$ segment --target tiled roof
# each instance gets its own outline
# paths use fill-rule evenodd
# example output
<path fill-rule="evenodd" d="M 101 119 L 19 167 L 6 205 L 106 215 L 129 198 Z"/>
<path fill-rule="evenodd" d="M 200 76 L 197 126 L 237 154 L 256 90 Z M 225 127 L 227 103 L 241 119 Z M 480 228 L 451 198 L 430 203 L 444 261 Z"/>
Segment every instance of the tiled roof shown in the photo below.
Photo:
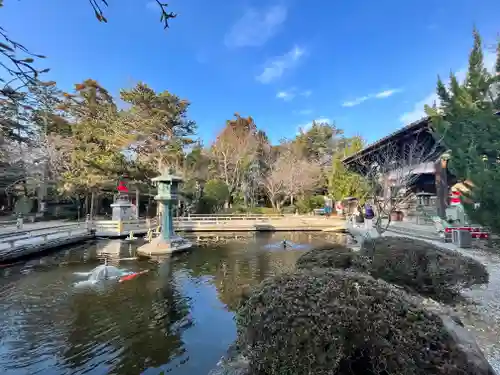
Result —
<path fill-rule="evenodd" d="M 348 163 L 362 155 L 374 150 L 386 143 L 390 140 L 411 131 L 416 130 L 427 127 L 429 123 L 429 117 L 425 117 L 408 125 L 407 125 L 367 146 L 363 149 L 354 154 L 347 157 L 343 159 L 343 163 Z"/>

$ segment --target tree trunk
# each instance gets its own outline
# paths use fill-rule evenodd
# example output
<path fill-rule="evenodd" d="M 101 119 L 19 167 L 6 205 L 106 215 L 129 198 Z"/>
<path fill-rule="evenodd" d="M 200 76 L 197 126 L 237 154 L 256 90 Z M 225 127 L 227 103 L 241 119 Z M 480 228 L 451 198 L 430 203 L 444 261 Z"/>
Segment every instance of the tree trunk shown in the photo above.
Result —
<path fill-rule="evenodd" d="M 84 214 L 87 215 L 89 214 L 89 198 L 88 193 L 85 193 L 84 206 Z"/>
<path fill-rule="evenodd" d="M 273 208 L 274 209 L 276 210 L 277 209 L 276 206 L 276 202 L 274 198 L 270 198 L 270 201 Z"/>
<path fill-rule="evenodd" d="M 95 204 L 96 196 L 95 191 L 92 191 L 91 195 L 90 208 L 90 218 L 93 219 L 94 215 L 95 208 Z"/>
<path fill-rule="evenodd" d="M 445 219 L 446 217 L 446 206 L 448 193 L 447 170 L 447 161 L 440 159 L 435 163 L 435 179 L 437 202 L 437 214 L 440 218 Z"/>
<path fill-rule="evenodd" d="M 292 206 L 294 203 L 294 196 L 293 193 L 290 197 L 290 200 Z"/>

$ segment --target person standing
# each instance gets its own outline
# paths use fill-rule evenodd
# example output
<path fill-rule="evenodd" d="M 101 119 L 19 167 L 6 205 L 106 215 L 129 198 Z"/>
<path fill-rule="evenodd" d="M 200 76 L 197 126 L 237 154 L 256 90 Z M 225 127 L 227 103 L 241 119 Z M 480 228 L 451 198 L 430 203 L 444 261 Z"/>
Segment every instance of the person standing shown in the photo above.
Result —
<path fill-rule="evenodd" d="M 357 206 L 356 208 L 355 215 L 355 222 L 357 226 L 362 226 L 364 222 L 364 215 L 363 210 L 361 206 Z"/>
<path fill-rule="evenodd" d="M 365 227 L 369 232 L 373 227 L 373 220 L 375 216 L 372 206 L 368 204 L 366 204 L 365 209 Z"/>

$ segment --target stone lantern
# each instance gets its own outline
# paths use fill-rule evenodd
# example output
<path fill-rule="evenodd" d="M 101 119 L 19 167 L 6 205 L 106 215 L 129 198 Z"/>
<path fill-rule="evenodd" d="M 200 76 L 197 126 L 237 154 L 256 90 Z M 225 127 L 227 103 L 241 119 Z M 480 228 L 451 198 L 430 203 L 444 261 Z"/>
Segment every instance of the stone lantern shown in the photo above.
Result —
<path fill-rule="evenodd" d="M 110 205 L 112 209 L 112 220 L 117 221 L 125 221 L 132 220 L 134 217 L 132 208 L 132 204 L 129 199 L 128 194 L 128 189 L 123 181 L 120 181 L 117 188 L 118 194 L 117 198 L 114 203 Z"/>
<path fill-rule="evenodd" d="M 183 179 L 170 173 L 164 173 L 161 175 L 152 179 L 153 184 L 157 186 L 158 192 L 154 198 L 158 203 L 162 205 L 162 236 L 165 241 L 169 241 L 176 236 L 173 229 L 173 208 L 178 200 L 178 196 L 179 186 Z"/>
<path fill-rule="evenodd" d="M 151 256 L 168 254 L 192 247 L 192 243 L 175 234 L 173 227 L 173 208 L 178 200 L 179 185 L 182 183 L 183 179 L 170 171 L 152 179 L 153 184 L 157 186 L 158 192 L 154 199 L 162 206 L 162 210 L 161 235 L 150 243 L 140 247 L 137 251 L 140 253 Z"/>

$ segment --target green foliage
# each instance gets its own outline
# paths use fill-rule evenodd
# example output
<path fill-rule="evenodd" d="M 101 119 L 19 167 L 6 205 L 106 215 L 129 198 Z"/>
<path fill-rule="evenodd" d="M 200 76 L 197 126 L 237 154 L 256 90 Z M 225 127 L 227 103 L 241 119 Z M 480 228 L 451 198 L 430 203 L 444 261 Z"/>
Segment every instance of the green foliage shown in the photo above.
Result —
<path fill-rule="evenodd" d="M 237 317 L 239 347 L 243 349 L 248 359 L 251 374 L 281 375 L 373 374 L 398 374 L 402 375 L 468 373 L 472 370 L 460 347 L 447 332 L 440 317 L 419 307 L 403 292 L 382 281 L 361 274 L 342 271 L 327 271 L 318 269 L 278 276 L 264 281 L 254 290 L 239 310 Z"/>
<path fill-rule="evenodd" d="M 65 166 L 61 181 L 62 189 L 70 192 L 87 191 L 100 188 L 111 183 L 127 170 L 127 162 L 122 152 L 121 145 L 114 136 L 118 114 L 116 105 L 112 97 L 104 87 L 100 86 L 95 80 L 90 79 L 75 85 L 75 94 L 64 94 L 65 98 L 58 108 L 64 113 L 60 120 L 66 119 L 65 131 L 62 140 L 69 145 L 65 161 Z"/>
<path fill-rule="evenodd" d="M 337 136 L 342 135 L 343 131 L 332 124 L 324 123 L 318 123 L 313 121 L 312 126 L 308 129 L 299 133 L 294 141 L 300 148 L 302 150 L 302 154 L 309 160 L 320 160 L 325 158 L 325 156 L 331 156 L 337 146 L 338 140 Z"/>
<path fill-rule="evenodd" d="M 166 167 L 173 166 L 179 169 L 184 162 L 183 148 L 193 143 L 192 137 L 196 129 L 195 122 L 186 118 L 190 103 L 167 91 L 158 93 L 147 85 L 139 82 L 134 88 L 121 90 L 120 96 L 123 101 L 129 104 L 130 108 L 121 112 L 115 128 L 115 138 L 120 139 L 123 147 L 136 156 L 136 163 L 146 176 L 152 177 L 158 174 Z"/>
<path fill-rule="evenodd" d="M 200 199 L 201 206 L 200 210 L 205 211 L 209 211 L 205 213 L 213 213 L 221 210 L 228 199 L 230 195 L 229 190 L 227 186 L 223 181 L 215 179 L 207 181 L 203 190 L 203 195 Z"/>
<path fill-rule="evenodd" d="M 309 213 L 313 211 L 315 209 L 323 208 L 325 205 L 325 200 L 323 196 L 320 196 L 316 195 L 314 196 L 307 196 L 302 198 L 297 201 L 295 205 L 299 212 L 300 213 Z"/>
<path fill-rule="evenodd" d="M 256 214 L 257 213 L 264 215 L 275 215 L 281 213 L 274 208 L 270 207 L 261 207 L 257 210 Z"/>
<path fill-rule="evenodd" d="M 347 197 L 354 197 L 363 200 L 363 199 L 369 191 L 369 187 L 363 178 L 363 177 L 347 169 L 344 165 L 342 161 L 345 157 L 349 156 L 359 151 L 363 148 L 363 143 L 362 139 L 358 137 L 354 137 L 345 144 L 344 148 L 335 154 L 332 161 L 332 168 L 328 178 L 328 191 L 330 196 L 337 201 Z"/>
<path fill-rule="evenodd" d="M 488 227 L 495 233 L 500 233 L 500 195 L 497 191 L 497 184 L 500 180 L 500 116 L 495 114 L 500 108 L 500 69 L 492 74 L 484 67 L 481 38 L 476 30 L 474 30 L 474 45 L 469 57 L 469 66 L 465 82 L 460 83 L 453 73 L 450 77 L 450 83 L 448 88 L 439 78 L 437 85 L 437 91 L 440 101 L 438 106 L 426 107 L 426 112 L 431 118 L 437 139 L 442 142 L 449 151 L 450 157 L 448 165 L 452 173 L 461 181 L 469 181 L 473 187 L 469 198 L 473 202 L 479 202 L 481 207 L 475 208 L 473 204 L 465 204 L 466 212 L 473 221 Z M 500 61 L 500 49 L 498 58 Z"/>

